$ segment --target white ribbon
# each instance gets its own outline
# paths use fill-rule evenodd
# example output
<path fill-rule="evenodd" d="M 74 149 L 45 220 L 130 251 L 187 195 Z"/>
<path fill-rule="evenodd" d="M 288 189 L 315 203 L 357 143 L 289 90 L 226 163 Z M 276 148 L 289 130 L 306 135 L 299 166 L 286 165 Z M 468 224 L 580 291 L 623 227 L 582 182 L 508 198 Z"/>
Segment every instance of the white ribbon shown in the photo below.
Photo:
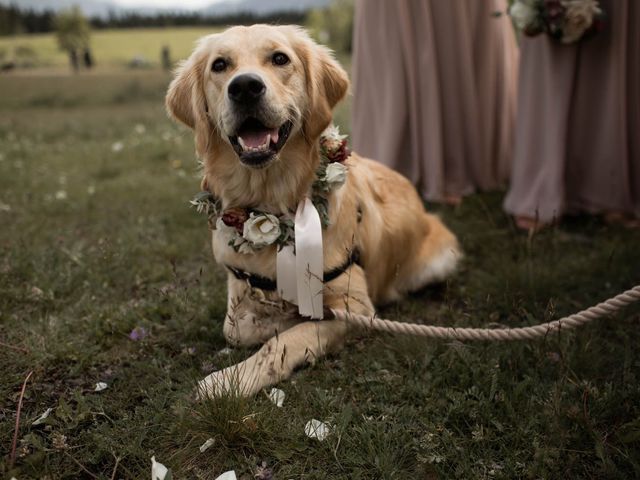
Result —
<path fill-rule="evenodd" d="M 323 261 L 322 228 L 319 213 L 309 198 L 305 197 L 298 205 L 295 218 L 295 254 L 293 246 L 283 247 L 277 254 L 277 289 L 284 300 L 298 305 L 299 313 L 303 316 L 319 319 L 323 319 Z"/>

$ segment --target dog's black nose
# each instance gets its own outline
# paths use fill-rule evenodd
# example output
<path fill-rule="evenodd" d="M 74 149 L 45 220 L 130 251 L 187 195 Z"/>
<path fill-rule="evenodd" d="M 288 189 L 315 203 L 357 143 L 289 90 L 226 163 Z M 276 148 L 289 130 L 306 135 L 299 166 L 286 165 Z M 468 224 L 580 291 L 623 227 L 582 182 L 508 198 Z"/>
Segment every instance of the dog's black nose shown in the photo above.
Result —
<path fill-rule="evenodd" d="M 238 104 L 247 105 L 255 104 L 264 94 L 266 90 L 266 86 L 260 77 L 255 74 L 248 73 L 239 75 L 232 80 L 228 87 L 228 94 L 230 99 Z"/>

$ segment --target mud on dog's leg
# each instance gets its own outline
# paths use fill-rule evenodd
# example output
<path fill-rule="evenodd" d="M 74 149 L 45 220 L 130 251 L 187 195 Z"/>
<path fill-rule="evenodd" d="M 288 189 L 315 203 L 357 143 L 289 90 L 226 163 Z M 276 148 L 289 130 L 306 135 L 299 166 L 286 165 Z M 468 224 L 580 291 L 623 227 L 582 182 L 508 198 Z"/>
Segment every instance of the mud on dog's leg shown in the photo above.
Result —
<path fill-rule="evenodd" d="M 270 338 L 257 353 L 240 363 L 211 374 L 199 383 L 199 395 L 213 397 L 228 394 L 250 396 L 268 386 L 289 378 L 295 369 L 305 364 L 312 363 L 325 354 L 336 351 L 342 347 L 348 331 L 348 325 L 340 320 L 321 320 L 317 321 L 304 321 Z M 363 269 L 358 266 L 354 266 L 346 273 L 324 286 L 324 303 L 327 308 L 346 309 L 352 312 L 367 315 L 373 315 L 374 309 L 368 294 L 366 280 Z"/>
<path fill-rule="evenodd" d="M 211 374 L 200 382 L 198 387 L 200 396 L 216 397 L 227 394 L 234 395 L 251 396 L 268 386 L 289 378 L 296 368 L 306 364 L 313 363 L 323 355 L 341 348 L 347 333 L 347 326 L 343 321 L 335 320 L 303 322 L 273 337 L 256 353 L 243 362 Z"/>
<path fill-rule="evenodd" d="M 227 310 L 223 327 L 223 333 L 228 343 L 233 346 L 251 346 L 264 343 L 278 332 L 282 332 L 300 321 L 292 312 L 285 311 L 266 298 L 264 304 L 253 298 L 259 291 L 253 293 L 246 283 L 230 277 L 228 281 L 228 289 Z M 265 305 L 270 303 L 271 306 Z"/>

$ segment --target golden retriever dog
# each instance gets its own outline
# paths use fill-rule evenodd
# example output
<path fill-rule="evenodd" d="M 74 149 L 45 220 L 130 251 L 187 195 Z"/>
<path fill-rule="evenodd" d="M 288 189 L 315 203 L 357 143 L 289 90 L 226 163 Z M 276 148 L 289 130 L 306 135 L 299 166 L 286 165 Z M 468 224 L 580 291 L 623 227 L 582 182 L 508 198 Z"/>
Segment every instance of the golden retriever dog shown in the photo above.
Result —
<path fill-rule="evenodd" d="M 220 201 L 223 211 L 236 208 L 255 209 L 276 215 L 295 214 L 297 206 L 313 185 L 320 160 L 319 137 L 332 121 L 332 108 L 347 94 L 349 78 L 328 49 L 315 43 L 301 27 L 255 25 L 248 27 L 239 26 L 202 38 L 193 53 L 177 70 L 165 100 L 170 115 L 194 130 L 196 151 L 204 167 L 202 186 Z M 343 309 L 373 317 L 374 305 L 399 300 L 403 294 L 444 279 L 453 272 L 461 255 L 456 238 L 435 215 L 426 213 L 420 197 L 406 178 L 378 163 L 353 153 L 343 162 L 347 169 L 346 182 L 328 194 L 328 225 L 322 231 L 324 270 L 336 273 L 322 285 L 324 309 Z M 236 251 L 218 229 L 212 231 L 212 249 L 217 262 L 228 269 L 228 308 L 223 330 L 229 344 L 243 346 L 263 344 L 256 353 L 237 365 L 212 373 L 199 383 L 200 395 L 218 396 L 227 393 L 251 395 L 290 376 L 295 369 L 342 347 L 349 329 L 347 324 L 336 319 L 311 320 L 300 315 L 295 306 L 283 301 L 277 291 L 249 282 L 247 275 L 272 283 L 275 279 L 277 247 L 273 244 L 253 252 Z M 350 252 L 358 251 L 359 257 L 349 262 Z"/>

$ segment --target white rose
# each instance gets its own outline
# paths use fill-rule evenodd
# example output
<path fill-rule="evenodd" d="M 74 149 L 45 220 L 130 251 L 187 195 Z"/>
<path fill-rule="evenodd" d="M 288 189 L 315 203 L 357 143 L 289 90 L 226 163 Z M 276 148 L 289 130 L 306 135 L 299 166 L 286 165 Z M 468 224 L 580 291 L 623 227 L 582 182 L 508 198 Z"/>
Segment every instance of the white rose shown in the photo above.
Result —
<path fill-rule="evenodd" d="M 334 162 L 329 164 L 326 168 L 325 179 L 328 184 L 332 186 L 338 186 L 343 184 L 346 180 L 346 176 L 347 168 L 339 162 Z"/>
<path fill-rule="evenodd" d="M 245 221 L 243 229 L 243 237 L 256 246 L 264 246 L 274 243 L 281 233 L 279 222 L 278 218 L 270 214 L 256 214 L 252 212 L 249 219 Z"/>
<path fill-rule="evenodd" d="M 531 24 L 536 21 L 537 15 L 537 11 L 533 6 L 533 2 L 530 1 L 516 0 L 509 9 L 509 14 L 513 20 L 516 26 L 520 30 L 524 30 Z"/>

